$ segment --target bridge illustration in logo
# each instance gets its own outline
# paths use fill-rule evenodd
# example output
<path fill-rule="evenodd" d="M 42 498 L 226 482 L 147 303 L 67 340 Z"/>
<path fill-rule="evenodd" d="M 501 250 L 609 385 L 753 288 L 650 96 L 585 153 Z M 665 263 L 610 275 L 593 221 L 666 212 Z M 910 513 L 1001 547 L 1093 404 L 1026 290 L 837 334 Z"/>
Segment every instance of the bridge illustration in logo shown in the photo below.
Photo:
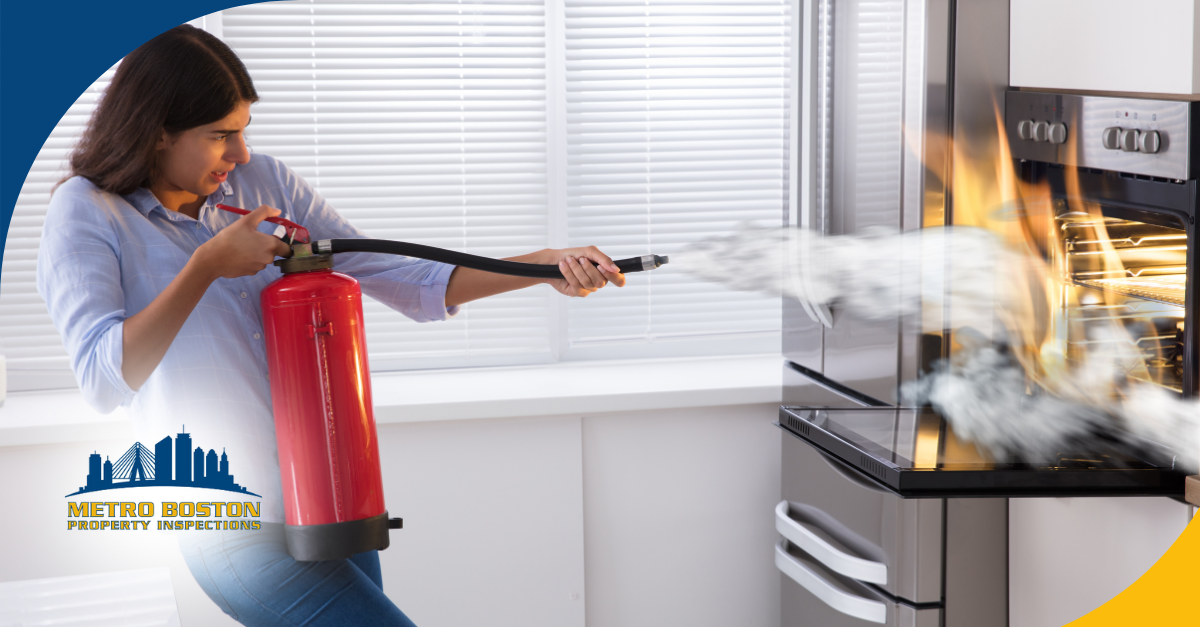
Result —
<path fill-rule="evenodd" d="M 209 488 L 256 496 L 260 496 L 235 483 L 231 474 L 227 454 L 222 450 L 219 461 L 215 449 L 210 449 L 206 455 L 200 446 L 192 450 L 191 435 L 182 430 L 177 435 L 172 448 L 172 439 L 169 435 L 155 445 L 153 452 L 137 441 L 114 463 L 107 459 L 101 463 L 101 456 L 95 452 L 89 456 L 89 470 L 85 486 L 81 486 L 78 491 L 67 496 L 110 489 L 160 486 Z"/>

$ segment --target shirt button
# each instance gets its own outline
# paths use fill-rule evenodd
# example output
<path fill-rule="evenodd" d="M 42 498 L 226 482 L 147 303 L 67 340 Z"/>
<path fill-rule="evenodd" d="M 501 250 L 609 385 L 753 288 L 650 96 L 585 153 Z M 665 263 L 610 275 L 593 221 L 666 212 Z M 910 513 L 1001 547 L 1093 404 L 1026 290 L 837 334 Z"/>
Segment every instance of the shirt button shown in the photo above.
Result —
<path fill-rule="evenodd" d="M 202 223 L 196 222 L 195 226 L 197 227 L 195 228 L 200 228 Z"/>
<path fill-rule="evenodd" d="M 253 338 L 257 340 L 260 339 L 261 339 L 261 335 L 259 333 L 255 333 L 253 336 Z"/>
<path fill-rule="evenodd" d="M 244 291 L 240 293 L 240 297 L 244 299 L 248 296 L 247 292 Z"/>

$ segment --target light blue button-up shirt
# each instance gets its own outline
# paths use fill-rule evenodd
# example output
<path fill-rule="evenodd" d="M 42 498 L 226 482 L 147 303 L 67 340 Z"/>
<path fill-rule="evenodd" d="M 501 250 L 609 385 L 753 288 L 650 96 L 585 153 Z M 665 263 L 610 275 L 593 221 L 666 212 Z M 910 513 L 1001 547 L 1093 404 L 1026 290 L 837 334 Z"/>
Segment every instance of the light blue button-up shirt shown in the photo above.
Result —
<path fill-rule="evenodd" d="M 58 187 L 50 202 L 38 257 L 37 286 L 70 355 L 74 372 L 87 403 L 104 414 L 126 405 L 142 443 L 153 449 L 154 443 L 186 426 L 195 447 L 226 450 L 236 482 L 263 497 L 263 521 L 282 522 L 282 498 L 259 292 L 282 274 L 272 265 L 252 276 L 218 280 L 209 287 L 150 377 L 135 393 L 122 376 L 123 320 L 145 309 L 177 276 L 197 248 L 241 216 L 215 208 L 217 203 L 252 209 L 264 204 L 282 210 L 281 216 L 305 226 L 314 239 L 366 237 L 346 221 L 304 180 L 274 158 L 254 153 L 249 164 L 237 167 L 200 210 L 198 221 L 165 207 L 144 187 L 125 197 L 105 192 L 78 176 Z M 417 321 L 443 320 L 458 310 L 444 306 L 446 285 L 454 266 L 398 256 L 355 253 L 337 255 L 335 270 L 356 277 L 365 293 Z M 156 460 L 157 472 L 175 466 Z"/>

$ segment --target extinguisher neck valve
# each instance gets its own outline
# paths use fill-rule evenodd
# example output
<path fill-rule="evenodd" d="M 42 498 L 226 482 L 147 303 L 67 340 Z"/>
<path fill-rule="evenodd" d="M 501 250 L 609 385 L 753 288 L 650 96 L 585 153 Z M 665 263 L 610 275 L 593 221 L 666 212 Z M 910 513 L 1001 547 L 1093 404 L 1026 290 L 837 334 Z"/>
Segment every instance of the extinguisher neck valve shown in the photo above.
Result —
<path fill-rule="evenodd" d="M 294 257 L 286 259 L 278 259 L 273 264 L 280 268 L 282 274 L 290 274 L 300 272 L 307 272 L 325 270 L 332 270 L 334 266 L 333 256 L 330 254 L 319 254 L 302 257 Z"/>
<path fill-rule="evenodd" d="M 291 248 L 292 253 L 290 258 L 301 258 L 311 256 L 314 254 L 313 249 L 313 244 L 309 243 L 303 243 L 301 244 L 292 244 Z"/>

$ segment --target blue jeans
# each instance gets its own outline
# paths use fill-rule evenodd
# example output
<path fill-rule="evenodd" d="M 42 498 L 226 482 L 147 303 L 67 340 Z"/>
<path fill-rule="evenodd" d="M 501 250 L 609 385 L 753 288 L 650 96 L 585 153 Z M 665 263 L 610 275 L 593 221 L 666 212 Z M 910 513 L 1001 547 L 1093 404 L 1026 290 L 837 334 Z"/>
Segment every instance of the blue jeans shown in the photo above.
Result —
<path fill-rule="evenodd" d="M 314 562 L 299 562 L 288 556 L 282 524 L 264 524 L 261 530 L 186 532 L 179 536 L 179 545 L 190 571 L 205 593 L 227 614 L 242 624 L 253 627 L 374 625 L 404 627 L 416 627 L 383 592 L 380 563 L 377 550 L 355 555 L 348 559 Z"/>

